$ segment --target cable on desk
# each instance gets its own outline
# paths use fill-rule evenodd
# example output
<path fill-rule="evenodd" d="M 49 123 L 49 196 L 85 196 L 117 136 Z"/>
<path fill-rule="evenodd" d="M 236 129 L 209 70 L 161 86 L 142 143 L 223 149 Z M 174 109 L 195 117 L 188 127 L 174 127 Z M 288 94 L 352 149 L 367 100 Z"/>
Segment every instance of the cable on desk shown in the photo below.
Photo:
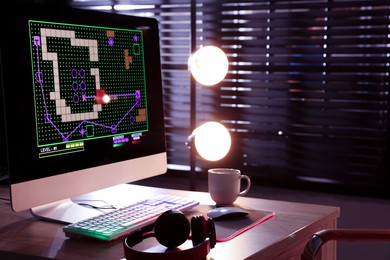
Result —
<path fill-rule="evenodd" d="M 11 201 L 9 196 L 7 197 L 0 197 L 0 201 L 1 200 L 9 202 Z M 1 189 L 5 189 L 9 190 L 9 186 L 0 186 Z"/>
<path fill-rule="evenodd" d="M 0 201 L 1 200 L 9 202 L 10 200 L 10 198 L 6 198 L 0 197 Z"/>
<path fill-rule="evenodd" d="M 119 208 L 103 200 L 78 200 L 78 201 L 73 201 L 79 205 L 92 208 L 95 209 L 101 210 L 108 209 L 117 209 Z M 100 206 L 96 206 L 91 203 L 85 203 L 88 202 L 101 202 L 105 204 L 107 205 Z M 87 202 L 82 202 L 80 201 L 85 201 Z"/>

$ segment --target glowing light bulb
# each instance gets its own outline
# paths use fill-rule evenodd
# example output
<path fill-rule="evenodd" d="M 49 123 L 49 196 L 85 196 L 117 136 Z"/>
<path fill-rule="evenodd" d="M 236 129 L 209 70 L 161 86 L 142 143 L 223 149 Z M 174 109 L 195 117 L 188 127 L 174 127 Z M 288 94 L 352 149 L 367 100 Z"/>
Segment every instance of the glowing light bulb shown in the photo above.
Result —
<path fill-rule="evenodd" d="M 204 46 L 195 52 L 189 57 L 188 61 L 188 65 L 192 75 L 195 79 L 195 80 L 204 85 L 207 86 L 215 85 L 224 79 L 227 73 L 228 69 L 228 60 L 226 55 L 220 48 L 213 46 Z"/>
<path fill-rule="evenodd" d="M 211 161 L 216 161 L 221 159 L 226 156 L 230 149 L 231 145 L 231 137 L 229 131 L 221 124 L 217 122 L 208 122 L 196 128 L 193 133 L 195 139 L 194 140 L 195 147 L 199 155 L 205 159 Z"/>

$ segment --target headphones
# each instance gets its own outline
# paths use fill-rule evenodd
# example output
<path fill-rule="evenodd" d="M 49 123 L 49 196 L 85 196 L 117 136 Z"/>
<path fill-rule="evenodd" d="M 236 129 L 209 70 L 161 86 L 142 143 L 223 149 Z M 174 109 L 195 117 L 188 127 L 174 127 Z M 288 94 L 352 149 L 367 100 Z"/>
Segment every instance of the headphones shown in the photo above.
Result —
<path fill-rule="evenodd" d="M 214 248 L 216 241 L 216 236 L 214 223 L 211 218 L 206 219 L 201 215 L 191 217 L 191 229 L 190 227 L 190 223 L 187 218 L 182 212 L 173 210 L 168 210 L 158 217 L 154 224 L 146 230 L 138 230 L 133 232 L 126 237 L 124 241 L 124 251 L 126 260 L 135 259 L 154 259 L 158 260 L 173 259 L 205 259 L 211 248 Z M 155 237 L 160 244 L 168 248 L 166 252 L 147 252 L 136 250 L 133 247 L 145 239 L 150 237 Z M 178 246 L 184 243 L 190 236 L 190 230 L 193 247 L 188 249 L 182 250 L 174 249 Z"/>

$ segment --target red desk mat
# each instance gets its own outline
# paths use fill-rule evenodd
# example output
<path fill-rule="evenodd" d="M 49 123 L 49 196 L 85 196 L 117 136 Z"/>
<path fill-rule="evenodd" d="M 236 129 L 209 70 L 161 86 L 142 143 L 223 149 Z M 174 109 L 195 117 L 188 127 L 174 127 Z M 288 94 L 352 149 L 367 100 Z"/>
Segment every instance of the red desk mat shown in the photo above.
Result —
<path fill-rule="evenodd" d="M 217 242 L 226 242 L 248 230 L 257 225 L 258 225 L 275 216 L 275 212 L 256 210 L 243 208 L 250 213 L 246 216 L 234 218 L 221 220 L 214 220 L 215 227 L 216 231 L 216 236 Z M 216 207 L 209 205 L 199 205 L 192 209 L 190 215 L 188 215 L 189 219 L 195 215 L 202 215 L 207 218 L 207 212 Z"/>

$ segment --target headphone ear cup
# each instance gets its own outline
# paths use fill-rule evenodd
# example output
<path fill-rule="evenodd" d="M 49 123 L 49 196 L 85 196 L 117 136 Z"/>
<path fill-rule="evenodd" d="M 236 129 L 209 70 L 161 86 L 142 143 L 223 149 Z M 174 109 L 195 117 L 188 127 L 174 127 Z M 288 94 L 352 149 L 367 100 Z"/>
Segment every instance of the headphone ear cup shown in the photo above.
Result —
<path fill-rule="evenodd" d="M 188 239 L 190 232 L 190 224 L 187 218 L 182 212 L 178 211 L 171 210 L 166 212 L 159 216 L 155 223 L 154 230 L 155 236 L 159 243 L 164 246 L 168 248 L 173 248 L 178 246 L 184 243 Z"/>
<path fill-rule="evenodd" d="M 215 227 L 214 223 L 212 219 L 208 218 L 207 219 L 201 215 L 199 216 L 193 216 L 191 219 L 191 229 L 193 246 L 196 246 L 200 244 L 205 241 L 206 238 L 210 238 L 209 239 L 210 248 L 214 248 L 214 247 L 216 243 L 216 234 Z"/>
<path fill-rule="evenodd" d="M 208 234 L 209 240 L 210 248 L 214 248 L 216 244 L 216 233 L 214 221 L 210 218 L 208 218 L 207 221 L 208 230 Z"/>
<path fill-rule="evenodd" d="M 206 225 L 205 227 L 206 222 L 204 217 L 202 216 L 193 216 L 191 219 L 191 228 L 192 240 L 193 246 L 196 246 L 203 242 L 206 238 L 207 236 L 205 233 Z"/>

